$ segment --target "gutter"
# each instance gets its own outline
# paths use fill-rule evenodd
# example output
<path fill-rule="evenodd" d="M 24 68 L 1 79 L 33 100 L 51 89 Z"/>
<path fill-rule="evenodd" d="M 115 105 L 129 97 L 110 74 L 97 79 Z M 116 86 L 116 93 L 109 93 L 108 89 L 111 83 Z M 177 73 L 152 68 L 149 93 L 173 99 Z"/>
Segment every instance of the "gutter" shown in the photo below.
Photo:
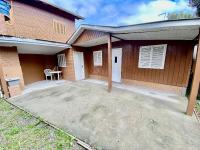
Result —
<path fill-rule="evenodd" d="M 20 38 L 10 37 L 1 36 L 0 39 L 0 44 L 3 43 L 19 44 L 35 45 L 47 46 L 56 47 L 67 48 L 71 48 L 71 46 L 67 44 L 61 43 L 48 42 L 44 41 L 29 39 L 24 39 Z"/>

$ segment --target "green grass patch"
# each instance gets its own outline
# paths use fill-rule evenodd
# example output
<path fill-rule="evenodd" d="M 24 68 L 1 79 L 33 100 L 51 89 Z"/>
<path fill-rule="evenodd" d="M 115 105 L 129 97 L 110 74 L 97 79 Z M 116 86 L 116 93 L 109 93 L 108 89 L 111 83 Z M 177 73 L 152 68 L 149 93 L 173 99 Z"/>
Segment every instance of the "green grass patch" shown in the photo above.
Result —
<path fill-rule="evenodd" d="M 198 99 L 196 106 L 196 109 L 199 113 L 200 111 L 200 101 Z"/>
<path fill-rule="evenodd" d="M 0 100 L 0 150 L 9 150 L 30 149 L 47 149 L 52 150 L 50 149 L 63 150 L 67 150 L 72 148 L 74 140 L 72 137 L 61 131 L 55 129 L 48 125 L 49 124 L 44 123 L 42 119 L 38 119 L 32 116 L 27 113 L 16 108 L 5 101 L 1 99 Z"/>

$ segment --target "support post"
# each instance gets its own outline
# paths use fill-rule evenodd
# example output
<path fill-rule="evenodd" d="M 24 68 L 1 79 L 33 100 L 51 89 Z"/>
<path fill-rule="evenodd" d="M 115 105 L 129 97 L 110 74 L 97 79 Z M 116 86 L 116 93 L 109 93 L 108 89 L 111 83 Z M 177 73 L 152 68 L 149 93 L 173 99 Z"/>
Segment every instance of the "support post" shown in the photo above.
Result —
<path fill-rule="evenodd" d="M 196 97 L 197 99 L 198 92 L 200 81 L 200 35 L 199 37 L 198 47 L 197 54 L 195 68 L 193 76 L 191 91 L 189 96 L 188 107 L 187 105 L 187 110 L 186 114 L 192 116 L 196 102 Z"/>
<path fill-rule="evenodd" d="M 108 92 L 111 92 L 112 86 L 112 38 L 110 33 L 108 36 Z"/>

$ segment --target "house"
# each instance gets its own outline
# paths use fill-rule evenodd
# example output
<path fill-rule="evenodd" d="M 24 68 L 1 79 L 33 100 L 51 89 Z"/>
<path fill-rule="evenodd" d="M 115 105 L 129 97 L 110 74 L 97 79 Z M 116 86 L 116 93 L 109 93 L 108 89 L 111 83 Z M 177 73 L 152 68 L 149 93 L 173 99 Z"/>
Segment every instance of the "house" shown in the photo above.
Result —
<path fill-rule="evenodd" d="M 7 97 L 14 96 L 18 94 L 23 90 L 25 85 L 45 79 L 44 74 L 44 69 L 48 68 L 52 69 L 59 64 L 57 64 L 57 56 L 56 54 L 62 51 L 65 53 L 69 64 L 70 64 L 69 59 L 71 56 L 70 50 L 65 50 L 70 47 L 66 42 L 69 38 L 75 31 L 75 19 L 83 19 L 82 17 L 75 14 L 69 11 L 62 9 L 47 2 L 42 0 L 33 0 L 29 1 L 25 0 L 0 0 L 0 67 L 1 83 L 5 94 Z M 17 79 L 15 78 L 20 78 L 20 87 L 16 86 L 8 87 L 6 80 Z M 72 72 L 67 70 L 63 70 L 63 77 L 66 79 L 73 79 Z"/>
<path fill-rule="evenodd" d="M 4 27 L 1 32 L 0 43 L 0 58 L 1 64 L 0 68 L 1 82 L 4 91 L 7 96 L 13 96 L 20 93 L 23 89 L 25 85 L 45 79 L 43 71 L 46 68 L 52 68 L 55 66 L 59 66 L 65 80 L 81 80 L 89 78 L 108 81 L 108 91 L 110 92 L 112 88 L 112 82 L 143 86 L 157 89 L 178 94 L 179 95 L 185 95 L 188 87 L 191 74 L 193 73 L 193 82 L 189 99 L 187 114 L 190 115 L 192 114 L 199 86 L 200 74 L 198 68 L 200 68 L 200 52 L 196 56 L 196 61 L 193 62 L 194 48 L 199 42 L 199 35 L 200 19 L 172 20 L 155 22 L 126 26 L 120 26 L 116 27 L 108 26 L 82 25 L 75 31 L 74 23 L 75 19 L 81 19 L 83 18 L 72 13 L 40 0 L 25 1 L 21 0 L 10 1 L 11 7 L 10 16 L 2 15 L 0 25 Z M 20 87 L 8 86 L 6 80 L 16 78 L 20 78 Z M 23 7 L 22 10 L 17 8 Z"/>
<path fill-rule="evenodd" d="M 108 91 L 111 91 L 112 86 L 112 82 L 117 82 L 127 84 L 144 86 L 178 94 L 185 96 L 188 87 L 190 75 L 192 74 L 192 67 L 194 67 L 194 72 L 193 83 L 191 89 L 187 114 L 191 115 L 194 107 L 200 78 L 199 65 L 199 52 L 196 59 L 196 63 L 193 63 L 194 48 L 199 42 L 199 36 L 200 19 L 191 19 L 189 20 L 179 20 L 154 22 L 128 26 L 113 27 L 107 26 L 100 26 L 84 25 L 80 26 L 69 40 L 67 43 L 71 45 L 74 52 L 74 61 L 75 75 L 77 80 L 88 78 L 91 78 L 108 81 Z"/>

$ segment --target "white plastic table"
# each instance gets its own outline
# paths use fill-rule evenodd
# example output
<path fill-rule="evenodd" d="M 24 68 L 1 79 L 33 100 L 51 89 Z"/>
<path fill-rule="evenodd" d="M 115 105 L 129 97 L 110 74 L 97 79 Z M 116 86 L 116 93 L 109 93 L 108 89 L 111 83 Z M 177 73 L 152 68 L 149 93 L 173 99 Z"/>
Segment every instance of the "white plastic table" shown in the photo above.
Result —
<path fill-rule="evenodd" d="M 57 74 L 58 80 L 60 80 L 60 74 L 63 72 L 61 71 L 53 71 L 49 72 L 52 74 Z"/>

